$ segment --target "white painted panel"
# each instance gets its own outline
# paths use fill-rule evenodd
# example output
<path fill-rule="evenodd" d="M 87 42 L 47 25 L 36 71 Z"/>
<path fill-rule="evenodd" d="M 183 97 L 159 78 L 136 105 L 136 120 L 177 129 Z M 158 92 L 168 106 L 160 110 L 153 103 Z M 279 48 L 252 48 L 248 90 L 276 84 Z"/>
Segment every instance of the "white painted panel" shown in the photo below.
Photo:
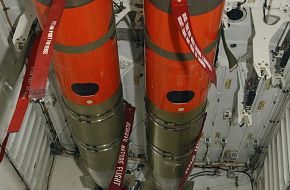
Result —
<path fill-rule="evenodd" d="M 266 190 L 285 190 L 290 186 L 289 166 L 290 162 L 289 157 L 290 149 L 289 145 L 290 133 L 290 117 L 289 113 L 290 109 L 290 105 L 289 103 L 287 109 L 281 121 L 276 127 L 278 128 L 278 132 L 272 140 L 268 148 L 268 154 L 264 162 L 263 170 L 263 174 L 260 175 L 257 182 L 259 187 L 263 182 Z"/>

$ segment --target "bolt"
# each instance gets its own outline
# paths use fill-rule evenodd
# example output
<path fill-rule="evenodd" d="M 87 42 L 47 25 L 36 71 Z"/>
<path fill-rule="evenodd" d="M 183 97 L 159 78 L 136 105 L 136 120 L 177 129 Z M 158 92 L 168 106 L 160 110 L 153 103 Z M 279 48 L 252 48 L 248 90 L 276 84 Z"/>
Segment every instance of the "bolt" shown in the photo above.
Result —
<path fill-rule="evenodd" d="M 180 112 L 184 111 L 184 108 L 178 108 L 179 113 Z"/>
<path fill-rule="evenodd" d="M 91 100 L 87 100 L 86 104 L 87 103 L 88 104 L 92 104 L 94 102 Z"/>

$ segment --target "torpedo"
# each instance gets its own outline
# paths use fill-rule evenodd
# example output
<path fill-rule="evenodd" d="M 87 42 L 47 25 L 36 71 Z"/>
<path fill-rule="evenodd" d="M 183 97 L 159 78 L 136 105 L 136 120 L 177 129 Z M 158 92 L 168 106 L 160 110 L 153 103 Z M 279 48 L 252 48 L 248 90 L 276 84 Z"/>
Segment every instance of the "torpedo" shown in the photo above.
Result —
<path fill-rule="evenodd" d="M 208 67 L 210 72 L 214 71 L 213 64 L 221 26 L 221 20 L 224 4 L 224 0 L 212 0 L 198 1 L 200 0 L 184 1 L 180 0 L 176 2 L 178 6 L 179 2 L 184 3 L 180 7 L 184 13 L 177 17 L 178 13 L 178 7 L 176 15 L 173 9 L 171 0 L 165 0 L 161 1 L 153 0 L 144 0 L 145 30 L 145 34 L 146 48 L 145 52 L 146 68 L 146 84 L 147 140 L 148 148 L 147 153 L 148 157 L 150 174 L 156 188 L 170 190 L 182 189 L 181 185 L 182 181 L 186 181 L 184 176 L 191 171 L 196 152 L 197 142 L 202 132 L 207 103 L 207 95 L 211 80 L 215 82 L 215 76 L 209 76 L 204 68 Z M 192 25 L 192 31 L 189 30 L 189 25 Z M 196 48 L 196 43 L 202 49 Z M 185 13 L 188 10 L 188 18 Z M 200 53 L 203 52 L 204 56 Z"/>
<path fill-rule="evenodd" d="M 53 63 L 58 82 L 61 90 L 65 113 L 69 124 L 71 128 L 71 132 L 78 147 L 83 161 L 91 175 L 102 188 L 107 189 L 114 173 L 114 168 L 117 160 L 121 137 L 124 131 L 123 122 L 123 102 L 118 59 L 117 43 L 115 33 L 115 19 L 112 5 L 112 1 L 104 0 L 80 0 L 76 1 L 72 0 L 67 0 L 63 14 L 57 31 L 53 54 Z M 51 5 L 51 1 L 39 0 L 34 0 L 40 25 L 43 27 L 47 18 L 47 13 Z M 46 53 L 45 48 L 42 52 Z"/>

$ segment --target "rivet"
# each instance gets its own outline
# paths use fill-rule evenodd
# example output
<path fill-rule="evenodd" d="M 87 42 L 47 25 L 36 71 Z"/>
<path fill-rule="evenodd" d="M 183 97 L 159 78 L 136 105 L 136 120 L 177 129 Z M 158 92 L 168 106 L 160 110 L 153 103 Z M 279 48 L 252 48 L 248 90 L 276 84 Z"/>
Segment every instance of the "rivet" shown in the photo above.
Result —
<path fill-rule="evenodd" d="M 94 102 L 91 100 L 87 100 L 86 103 L 88 104 L 92 104 Z"/>
<path fill-rule="evenodd" d="M 180 112 L 184 111 L 184 108 L 178 108 L 179 113 Z"/>

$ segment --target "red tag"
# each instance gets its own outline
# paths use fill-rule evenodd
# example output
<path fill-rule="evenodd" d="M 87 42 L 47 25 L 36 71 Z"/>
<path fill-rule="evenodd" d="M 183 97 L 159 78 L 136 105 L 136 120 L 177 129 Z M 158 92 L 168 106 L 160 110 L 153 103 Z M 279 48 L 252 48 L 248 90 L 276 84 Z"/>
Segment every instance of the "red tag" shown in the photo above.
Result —
<path fill-rule="evenodd" d="M 48 17 L 42 33 L 41 39 L 37 53 L 37 56 L 31 84 L 30 92 L 29 97 L 32 99 L 39 99 L 44 98 L 48 76 L 50 65 L 50 64 L 52 57 L 53 47 L 55 42 L 55 38 L 58 26 L 62 15 L 64 10 L 65 0 L 53 0 L 52 4 L 49 10 Z"/>
<path fill-rule="evenodd" d="M 172 12 L 177 24 L 181 34 L 182 34 L 184 40 L 188 46 L 194 56 L 205 71 L 209 76 L 211 81 L 216 85 L 216 75 L 215 68 L 210 64 L 208 60 L 204 54 L 202 49 L 200 47 L 194 35 L 191 24 L 190 19 L 189 8 L 187 0 L 172 0 L 171 3 Z"/>
<path fill-rule="evenodd" d="M 121 144 L 119 152 L 118 157 L 117 163 L 115 167 L 115 173 L 113 177 L 109 186 L 109 190 L 124 190 L 124 178 L 126 173 L 126 169 L 128 157 L 129 140 L 132 130 L 134 120 L 135 108 L 136 107 L 131 106 L 128 102 L 124 101 L 125 124 L 125 128 L 123 136 L 121 140 Z"/>
<path fill-rule="evenodd" d="M 16 107 L 9 126 L 7 132 L 7 134 L 3 142 L 1 147 L 0 158 L 0 164 L 3 159 L 7 143 L 9 136 L 10 133 L 19 132 L 29 103 L 29 99 L 28 96 L 30 87 L 31 79 L 34 67 L 37 51 L 40 40 L 41 33 L 36 34 L 36 38 L 31 51 L 28 58 L 28 63 L 26 67 L 26 71 L 24 77 L 21 88 Z"/>
<path fill-rule="evenodd" d="M 196 139 L 196 141 L 193 147 L 193 152 L 191 154 L 191 158 L 188 164 L 187 165 L 187 166 L 182 177 L 179 185 L 178 190 L 183 190 L 188 178 L 189 177 L 195 162 L 196 156 L 198 149 L 199 143 L 198 143 L 202 135 L 202 133 L 204 125 L 206 119 L 207 113 L 205 113 L 203 121 L 202 128 L 199 133 Z"/>
<path fill-rule="evenodd" d="M 29 98 L 28 98 L 30 87 L 32 75 L 34 68 L 35 61 L 37 53 L 37 50 L 40 42 L 41 32 L 36 35 L 35 41 L 33 45 L 33 47 L 29 55 L 28 59 L 28 63 L 26 69 L 26 70 L 22 84 L 21 90 L 18 99 L 15 111 L 14 112 L 10 125 L 8 129 L 8 133 L 18 132 L 20 129 L 25 113 L 29 103 Z"/>

